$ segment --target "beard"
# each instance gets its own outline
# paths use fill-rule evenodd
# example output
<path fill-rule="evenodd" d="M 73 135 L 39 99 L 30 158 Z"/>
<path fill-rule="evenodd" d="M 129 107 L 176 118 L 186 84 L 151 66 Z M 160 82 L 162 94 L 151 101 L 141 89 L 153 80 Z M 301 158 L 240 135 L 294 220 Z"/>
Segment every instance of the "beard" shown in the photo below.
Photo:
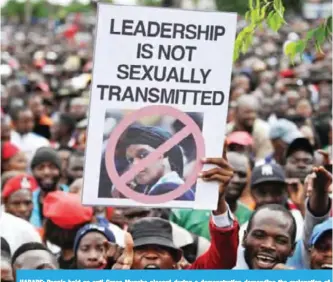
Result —
<path fill-rule="evenodd" d="M 253 130 L 254 125 L 252 124 L 244 124 L 243 126 L 245 130 L 246 131 L 251 134 Z"/>
<path fill-rule="evenodd" d="M 60 180 L 60 176 L 57 176 L 52 178 L 52 182 L 46 183 L 44 182 L 42 178 L 39 178 L 35 177 L 36 180 L 41 190 L 45 192 L 51 192 L 56 190 L 57 188 L 58 181 Z"/>
<path fill-rule="evenodd" d="M 72 176 L 68 174 L 67 177 L 67 185 L 69 186 L 77 179 Z"/>
<path fill-rule="evenodd" d="M 227 192 L 225 196 L 227 201 L 228 203 L 228 201 L 232 202 L 236 202 L 241 196 L 246 186 L 246 183 L 239 185 L 230 185 L 227 188 Z"/>

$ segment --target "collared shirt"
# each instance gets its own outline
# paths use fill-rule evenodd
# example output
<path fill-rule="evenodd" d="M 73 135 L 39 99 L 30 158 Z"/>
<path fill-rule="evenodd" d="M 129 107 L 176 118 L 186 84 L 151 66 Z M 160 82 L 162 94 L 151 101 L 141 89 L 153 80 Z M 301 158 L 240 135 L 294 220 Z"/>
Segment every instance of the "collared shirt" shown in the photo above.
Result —
<path fill-rule="evenodd" d="M 22 151 L 25 153 L 28 159 L 29 163 L 38 149 L 42 147 L 46 147 L 50 146 L 50 145 L 49 141 L 45 138 L 38 135 L 34 133 L 30 132 L 26 134 L 22 135 L 15 131 L 11 131 L 11 137 L 10 141 L 15 145 Z"/>

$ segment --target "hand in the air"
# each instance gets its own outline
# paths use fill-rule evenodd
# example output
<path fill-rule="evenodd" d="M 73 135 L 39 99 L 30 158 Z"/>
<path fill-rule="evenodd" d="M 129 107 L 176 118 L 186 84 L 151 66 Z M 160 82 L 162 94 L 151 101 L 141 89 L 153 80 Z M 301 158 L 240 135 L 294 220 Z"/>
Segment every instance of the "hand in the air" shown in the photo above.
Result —
<path fill-rule="evenodd" d="M 133 263 L 134 253 L 134 249 L 133 251 L 134 245 L 133 239 L 131 235 L 131 234 L 127 232 L 125 235 L 125 248 L 124 248 L 122 253 L 118 258 L 112 269 L 118 269 L 127 270 L 131 269 Z"/>
<path fill-rule="evenodd" d="M 218 166 L 209 170 L 201 172 L 199 175 L 204 181 L 218 181 L 219 183 L 219 197 L 224 196 L 225 192 L 225 189 L 228 184 L 233 176 L 234 172 L 233 169 L 228 162 L 226 153 L 227 149 L 226 143 L 223 152 L 223 157 L 221 158 L 207 158 L 203 160 L 204 165 L 205 164 L 212 164 Z"/>

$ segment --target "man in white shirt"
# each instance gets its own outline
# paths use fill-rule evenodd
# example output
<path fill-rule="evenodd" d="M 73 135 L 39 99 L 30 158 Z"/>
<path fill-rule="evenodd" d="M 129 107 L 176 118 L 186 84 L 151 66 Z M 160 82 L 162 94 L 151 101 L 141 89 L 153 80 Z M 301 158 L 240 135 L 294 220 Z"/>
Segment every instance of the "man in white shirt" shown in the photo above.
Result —
<path fill-rule="evenodd" d="M 41 147 L 50 146 L 50 144 L 47 139 L 32 132 L 34 126 L 34 122 L 33 113 L 27 108 L 19 107 L 14 110 L 11 115 L 13 124 L 15 129 L 11 132 L 10 141 L 26 154 L 29 162 L 30 162 L 36 150 Z"/>
<path fill-rule="evenodd" d="M 33 242 L 42 242 L 40 236 L 34 227 L 28 222 L 22 219 L 5 212 L 1 211 L 0 226 L 1 233 L 1 237 L 5 238 L 5 240 L 9 243 L 12 254 L 22 245 L 26 243 Z"/>

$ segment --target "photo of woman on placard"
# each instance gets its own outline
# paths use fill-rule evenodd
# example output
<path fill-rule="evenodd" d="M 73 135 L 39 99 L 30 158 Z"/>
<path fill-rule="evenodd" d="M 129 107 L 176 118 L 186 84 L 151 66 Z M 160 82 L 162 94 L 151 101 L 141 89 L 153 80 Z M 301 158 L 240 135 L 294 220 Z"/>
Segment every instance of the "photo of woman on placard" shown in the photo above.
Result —
<path fill-rule="evenodd" d="M 182 150 L 179 145 L 175 145 L 175 146 L 158 159 L 156 162 L 146 167 L 134 177 L 134 179 L 127 185 L 137 192 L 147 195 L 160 195 L 165 194 L 174 190 L 184 183 L 183 177 L 184 171 L 184 159 Z M 118 163 L 124 160 L 127 164 L 125 171 L 136 165 L 139 161 L 145 158 L 173 136 L 170 133 L 160 127 L 152 126 L 132 125 L 125 132 L 119 142 L 118 147 L 122 154 L 117 154 L 115 162 Z M 192 201 L 194 200 L 194 192 L 190 189 L 175 200 Z M 121 197 L 121 196 L 114 186 L 112 190 L 112 197 Z"/>

